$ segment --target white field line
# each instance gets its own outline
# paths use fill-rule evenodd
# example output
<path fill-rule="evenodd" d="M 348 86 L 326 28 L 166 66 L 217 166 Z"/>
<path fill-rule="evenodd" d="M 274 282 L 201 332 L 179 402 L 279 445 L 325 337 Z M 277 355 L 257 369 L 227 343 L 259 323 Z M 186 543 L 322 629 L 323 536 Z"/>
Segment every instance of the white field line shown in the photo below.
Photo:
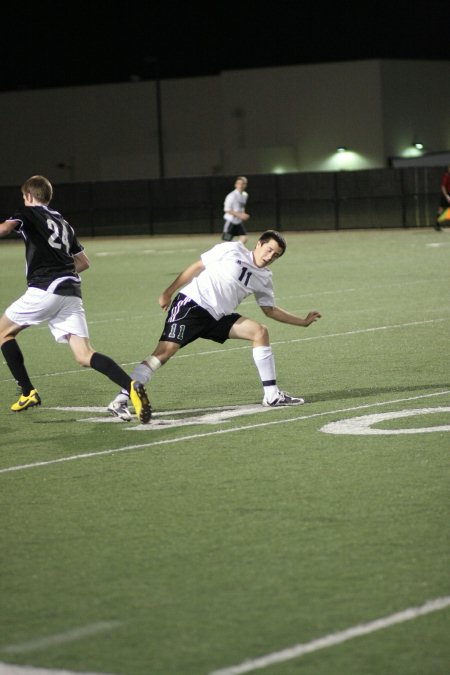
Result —
<path fill-rule="evenodd" d="M 340 337 L 357 335 L 367 333 L 424 325 L 439 323 L 450 320 L 450 317 L 444 318 L 417 321 L 400 324 L 395 324 L 355 330 L 323 335 L 298 338 L 271 342 L 272 346 L 280 344 L 292 344 L 300 342 L 312 341 Z M 173 359 L 192 358 L 196 358 L 200 356 L 206 356 L 220 353 L 251 349 L 251 345 L 246 345 L 236 347 L 228 347 L 219 349 L 215 349 L 202 352 L 182 354 L 177 354 Z M 68 370 L 37 375 L 33 375 L 34 380 L 41 378 L 63 376 L 70 374 L 83 373 L 91 373 L 93 369 L 85 369 L 80 368 L 73 370 Z M 122 363 L 121 366 L 134 366 L 137 362 L 131 362 L 129 363 Z M 0 383 L 12 381 L 12 377 L 0 380 Z"/>
<path fill-rule="evenodd" d="M 363 624 L 359 624 L 338 632 L 329 634 L 315 640 L 265 655 L 251 660 L 247 660 L 240 664 L 224 668 L 210 672 L 210 675 L 240 675 L 262 669 L 271 665 L 285 662 L 322 649 L 331 647 L 364 635 L 368 635 L 380 630 L 412 620 L 431 613 L 442 610 L 450 606 L 450 596 L 446 596 L 427 601 L 421 606 L 409 608 L 388 616 Z M 5 663 L 0 663 L 0 675 L 76 675 L 73 671 L 57 670 L 10 665 Z M 60 644 L 77 631 L 71 631 L 52 638 L 47 638 L 45 646 L 52 644 Z M 25 643 L 21 645 L 39 644 L 38 649 L 43 640 L 32 643 Z M 79 675 L 97 675 L 93 673 L 79 673 Z M 85 635 L 79 635 L 70 639 L 78 639 Z M 79 628 L 77 632 L 84 631 Z"/>
<path fill-rule="evenodd" d="M 171 254 L 176 254 L 178 255 L 180 251 L 176 249 L 159 249 L 152 248 L 148 249 L 139 249 L 115 251 L 109 251 L 97 252 L 92 255 L 99 257 L 112 257 L 119 256 L 122 258 L 126 255 L 143 255 L 154 254 L 158 255 Z M 189 252 L 192 253 L 196 253 L 198 249 L 183 249 L 183 253 Z"/>
<path fill-rule="evenodd" d="M 30 666 L 20 666 L 4 663 L 0 663 L 0 675 L 109 675 L 105 673 L 98 673 L 74 671 L 62 670 L 57 669 L 37 668 Z"/>
<path fill-rule="evenodd" d="M 315 336 L 310 336 L 286 340 L 282 340 L 271 342 L 272 345 L 287 344 L 292 344 L 300 342 L 312 341 L 338 337 L 349 336 L 380 331 L 402 328 L 427 324 L 438 323 L 450 320 L 450 316 L 449 318 L 443 318 L 412 322 L 401 324 L 396 324 L 365 329 L 360 329 L 338 333 Z M 223 348 L 194 354 L 177 355 L 176 358 L 183 358 L 195 356 L 207 355 L 225 351 Z M 242 347 L 227 348 L 226 351 L 228 352 L 245 349 L 249 349 L 252 347 L 244 346 Z"/>
<path fill-rule="evenodd" d="M 103 621 L 77 628 L 61 633 L 16 644 L 1 646 L 0 652 L 6 654 L 22 654 L 36 651 L 59 645 L 77 641 L 97 634 L 101 632 L 108 631 L 119 627 L 121 623 L 117 621 Z"/>
<path fill-rule="evenodd" d="M 450 395 L 450 390 L 429 393 L 417 396 L 367 404 L 306 415 L 301 415 L 290 418 L 270 421 L 201 433 L 131 445 L 94 452 L 89 452 L 55 459 L 8 467 L 0 469 L 0 474 L 46 466 L 118 453 L 159 446 L 186 442 L 192 440 L 261 428 L 281 424 L 303 421 L 325 416 L 357 411 L 370 408 L 412 401 L 439 396 Z"/>
<path fill-rule="evenodd" d="M 270 665 L 287 661 L 318 650 L 334 646 L 363 635 L 367 635 L 379 630 L 385 629 L 391 626 L 415 619 L 421 616 L 444 609 L 450 606 L 450 596 L 446 596 L 427 601 L 422 606 L 412 607 L 394 614 L 363 624 L 359 624 L 341 631 L 329 634 L 310 642 L 301 644 L 251 660 L 247 660 L 240 664 L 213 671 L 209 675 L 240 675 L 264 668 Z"/>

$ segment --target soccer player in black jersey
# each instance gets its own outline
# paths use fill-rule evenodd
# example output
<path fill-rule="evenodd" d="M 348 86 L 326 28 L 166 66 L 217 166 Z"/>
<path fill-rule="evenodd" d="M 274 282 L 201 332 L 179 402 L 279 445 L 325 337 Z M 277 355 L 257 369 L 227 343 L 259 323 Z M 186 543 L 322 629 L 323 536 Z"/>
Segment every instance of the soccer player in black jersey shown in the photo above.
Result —
<path fill-rule="evenodd" d="M 41 398 L 31 381 L 24 363 L 23 355 L 16 339 L 19 332 L 26 328 L 46 321 L 56 341 L 68 343 L 79 365 L 95 369 L 129 392 L 136 413 L 141 423 L 148 423 L 151 417 L 151 407 L 144 386 L 138 381 L 133 379 L 111 358 L 94 350 L 90 343 L 87 323 L 81 297 L 81 286 L 79 273 L 87 269 L 90 263 L 73 229 L 59 212 L 48 207 L 54 192 L 51 184 L 44 176 L 34 175 L 21 186 L 24 206 L 9 219 L 0 224 L 0 236 L 6 236 L 14 230 L 23 237 L 26 248 L 26 265 L 27 289 L 24 295 L 10 305 L 0 319 L 0 346 L 6 362 L 22 393 L 18 401 L 11 406 L 12 411 L 19 412 L 41 404 Z"/>

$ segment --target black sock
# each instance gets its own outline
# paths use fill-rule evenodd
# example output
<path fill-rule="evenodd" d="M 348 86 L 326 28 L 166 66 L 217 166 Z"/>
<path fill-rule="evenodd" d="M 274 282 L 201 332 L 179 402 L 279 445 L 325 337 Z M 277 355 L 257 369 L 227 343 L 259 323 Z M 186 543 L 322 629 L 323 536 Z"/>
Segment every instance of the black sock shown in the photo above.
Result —
<path fill-rule="evenodd" d="M 24 364 L 24 358 L 16 339 L 11 339 L 4 342 L 1 347 L 2 352 L 6 362 L 14 378 L 21 389 L 24 396 L 28 396 L 33 388 L 34 389 Z"/>
<path fill-rule="evenodd" d="M 105 375 L 111 380 L 122 388 L 127 390 L 129 393 L 131 385 L 131 378 L 118 364 L 109 357 L 98 352 L 94 352 L 91 358 L 90 367 Z"/>

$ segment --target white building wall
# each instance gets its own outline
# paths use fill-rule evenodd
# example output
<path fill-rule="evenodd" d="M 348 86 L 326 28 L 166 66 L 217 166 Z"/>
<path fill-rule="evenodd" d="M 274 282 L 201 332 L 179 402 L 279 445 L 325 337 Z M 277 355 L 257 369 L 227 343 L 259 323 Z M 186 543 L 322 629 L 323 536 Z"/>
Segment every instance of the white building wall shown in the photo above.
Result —
<path fill-rule="evenodd" d="M 388 156 L 401 156 L 405 154 L 405 149 L 416 141 L 422 142 L 428 152 L 438 152 L 450 149 L 450 117 L 449 113 L 450 101 L 450 62 L 436 61 L 389 61 L 382 61 L 382 85 L 381 100 L 383 104 L 383 118 L 385 141 L 384 153 Z"/>
<path fill-rule="evenodd" d="M 92 181 L 157 178 L 161 172 L 160 151 L 164 160 L 164 173 L 166 177 L 268 173 L 274 171 L 320 171 L 386 167 L 389 157 L 401 155 L 417 135 L 429 151 L 447 150 L 450 146 L 450 117 L 448 113 L 450 62 L 386 61 L 374 60 L 222 72 L 219 76 L 165 80 L 160 83 L 162 119 L 161 135 L 158 126 L 155 83 L 150 81 L 93 86 L 0 93 L 0 185 L 16 185 L 35 172 L 47 175 L 53 182 Z M 341 143 L 353 152 L 335 156 L 334 150 Z"/>

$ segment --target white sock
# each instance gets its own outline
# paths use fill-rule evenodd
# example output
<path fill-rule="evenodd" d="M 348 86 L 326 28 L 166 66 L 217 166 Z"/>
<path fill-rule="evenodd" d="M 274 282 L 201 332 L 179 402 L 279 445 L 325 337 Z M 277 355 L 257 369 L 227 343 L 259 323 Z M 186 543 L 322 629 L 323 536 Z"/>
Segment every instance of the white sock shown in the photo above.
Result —
<path fill-rule="evenodd" d="M 139 363 L 134 369 L 131 374 L 131 379 L 136 380 L 142 383 L 142 384 L 146 384 L 152 376 L 153 372 L 148 365 L 143 363 Z"/>
<path fill-rule="evenodd" d="M 132 380 L 136 380 L 144 384 L 151 380 L 157 369 L 161 367 L 162 364 L 158 358 L 154 356 L 149 356 L 145 361 L 138 364 L 134 369 L 130 376 Z M 120 393 L 117 395 L 115 400 L 121 402 L 126 402 L 130 396 L 127 391 L 122 389 Z"/>
<path fill-rule="evenodd" d="M 263 386 L 266 399 L 270 401 L 274 399 L 278 392 L 276 377 L 275 362 L 271 346 L 261 346 L 253 348 L 253 358 L 256 366 Z"/>
<path fill-rule="evenodd" d="M 132 380 L 137 380 L 143 384 L 145 384 L 152 379 L 156 371 L 160 368 L 162 364 L 160 360 L 156 356 L 151 355 L 146 359 L 142 362 L 136 366 L 131 375 Z"/>

